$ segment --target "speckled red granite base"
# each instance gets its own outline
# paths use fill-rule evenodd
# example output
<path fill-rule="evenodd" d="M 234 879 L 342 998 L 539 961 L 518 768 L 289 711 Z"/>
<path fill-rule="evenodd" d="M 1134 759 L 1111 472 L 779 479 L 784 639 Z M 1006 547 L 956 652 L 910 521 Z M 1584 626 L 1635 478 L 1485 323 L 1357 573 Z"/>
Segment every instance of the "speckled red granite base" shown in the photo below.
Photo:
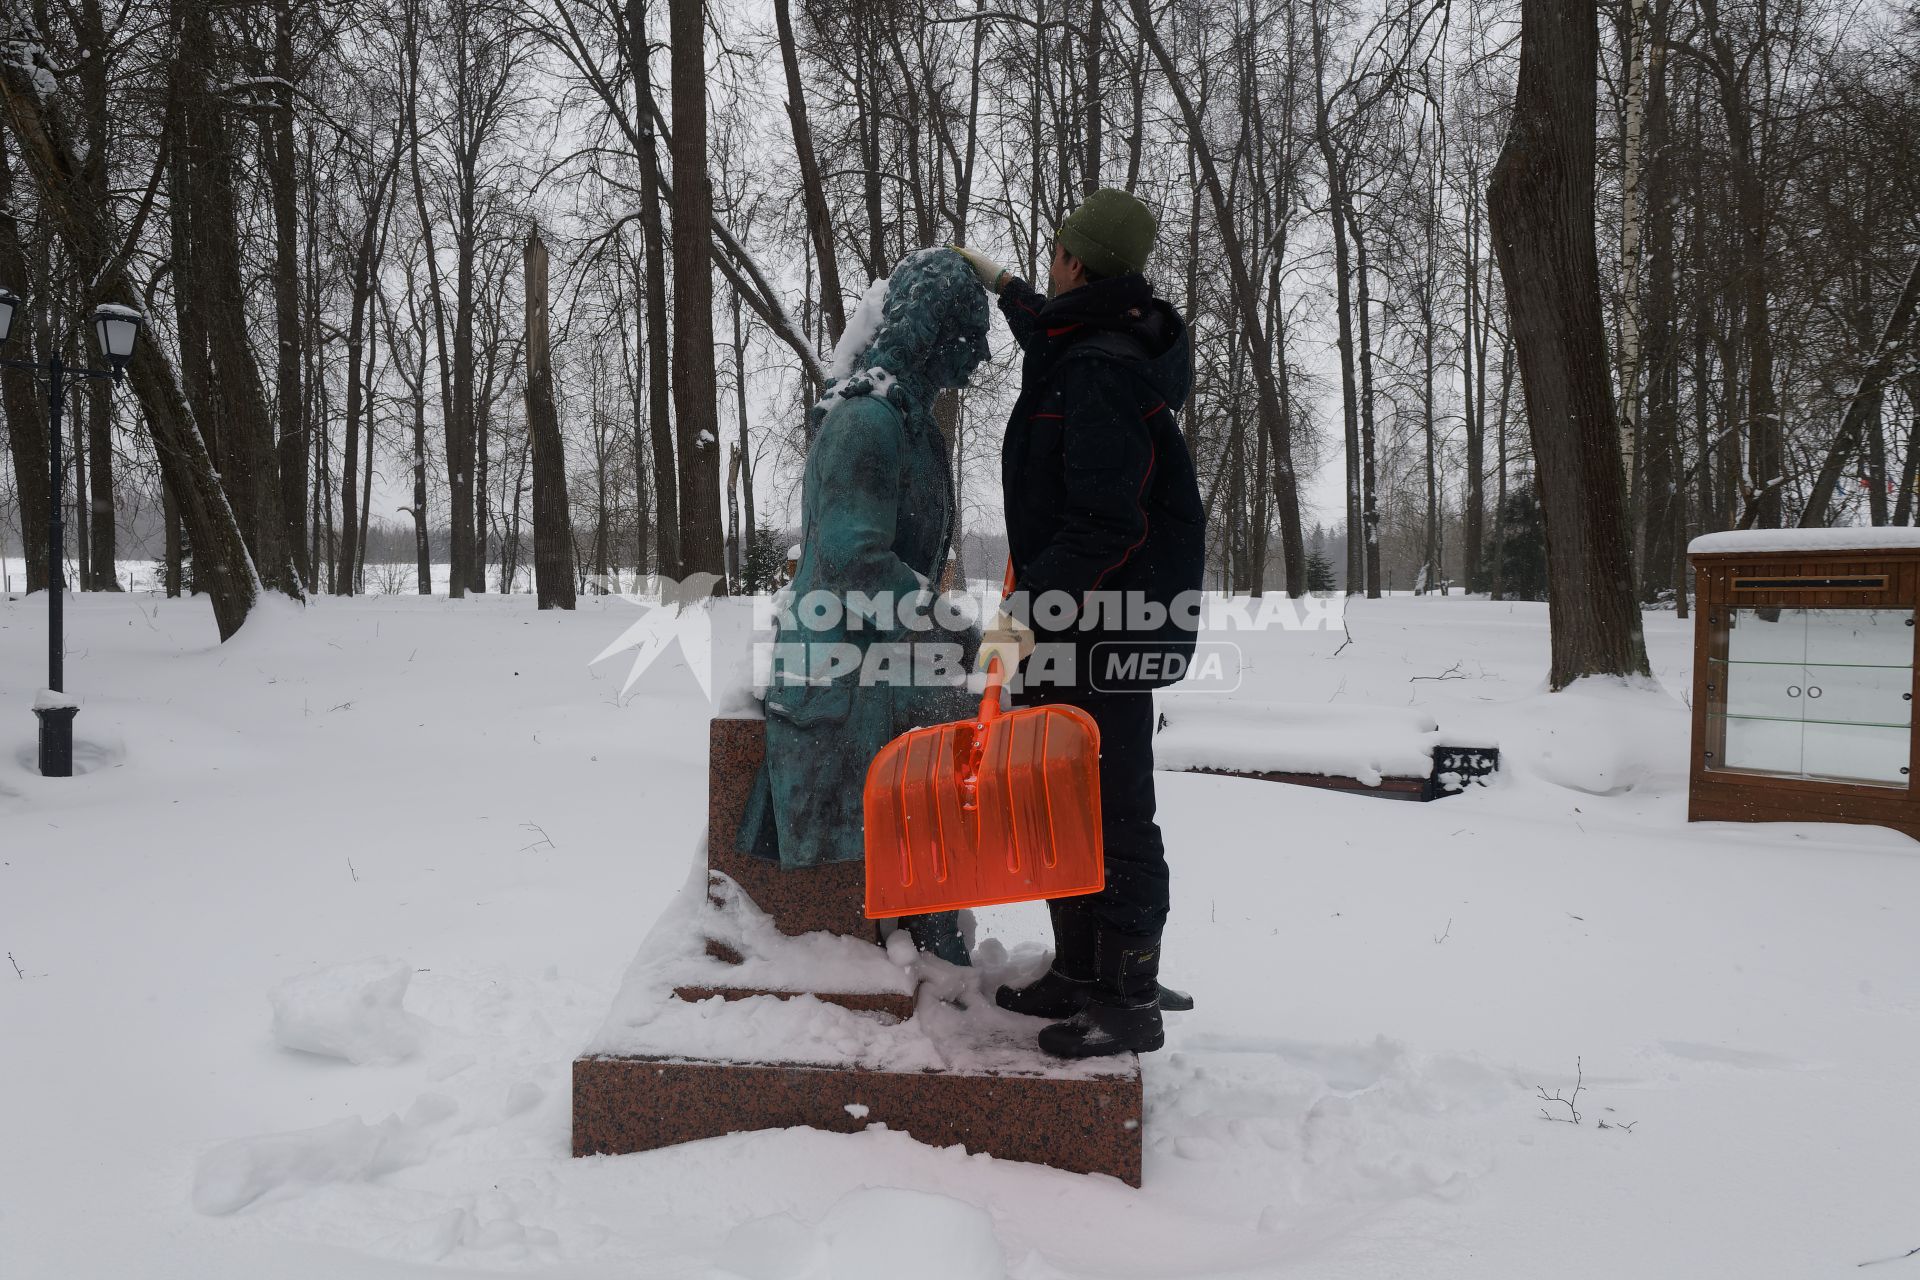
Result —
<path fill-rule="evenodd" d="M 766 723 L 758 719 L 715 719 L 710 722 L 708 866 L 733 878 L 757 906 L 772 916 L 777 927 L 789 936 L 819 930 L 878 940 L 876 924 L 864 916 L 864 863 L 856 861 L 790 870 L 736 851 L 735 842 L 750 790 L 764 755 Z"/>
<path fill-rule="evenodd" d="M 1105 1173 L 1138 1187 L 1141 1175 L 1142 1088 L 1137 1062 L 1114 1075 L 1091 1077 L 944 1072 L 887 1072 L 858 1067 L 777 1065 L 628 1056 L 589 1056 L 574 1062 L 573 1148 L 575 1156 L 639 1152 L 734 1132 L 800 1126 L 852 1133 L 878 1122 L 934 1146 L 959 1145 L 1000 1158 L 1034 1162 L 1073 1172 Z M 710 727 L 708 866 L 729 876 L 788 935 L 824 930 L 878 941 L 875 924 L 864 917 L 864 866 L 859 861 L 793 871 L 735 852 L 734 840 L 765 747 L 764 721 L 715 718 Z M 898 993 L 815 993 L 818 998 L 879 1016 L 912 1017 L 914 997 Z M 685 1000 L 792 994 L 713 985 L 687 985 L 675 993 Z M 708 939 L 707 952 L 733 964 L 741 958 L 725 944 Z"/>
<path fill-rule="evenodd" d="M 576 1156 L 639 1152 L 734 1132 L 802 1126 L 837 1132 L 857 1132 L 877 1122 L 933 1146 L 963 1145 L 968 1151 L 1041 1164 L 1072 1172 L 1108 1174 L 1136 1188 L 1141 1182 L 1142 1087 L 1137 1063 L 1129 1073 L 1090 1078 L 878 1071 L 852 1067 L 757 1065 L 633 1057 L 586 1057 L 574 1062 L 573 1151 Z"/>

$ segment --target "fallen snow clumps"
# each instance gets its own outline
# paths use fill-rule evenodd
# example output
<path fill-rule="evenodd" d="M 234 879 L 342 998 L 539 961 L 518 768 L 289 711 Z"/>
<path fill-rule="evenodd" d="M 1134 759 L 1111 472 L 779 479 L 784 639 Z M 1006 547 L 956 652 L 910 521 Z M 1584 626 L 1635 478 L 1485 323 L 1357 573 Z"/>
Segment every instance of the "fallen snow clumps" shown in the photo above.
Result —
<path fill-rule="evenodd" d="M 419 1021 L 403 1009 L 402 1003 L 412 975 L 412 967 L 402 960 L 376 958 L 329 967 L 284 981 L 270 993 L 274 1040 L 283 1048 L 343 1059 L 354 1064 L 393 1063 L 411 1057 L 419 1047 Z"/>
<path fill-rule="evenodd" d="M 310 1129 L 238 1139 L 207 1151 L 196 1163 L 193 1191 L 194 1208 L 205 1215 L 227 1215 L 282 1187 L 365 1181 L 424 1161 L 434 1147 L 432 1127 L 457 1112 L 457 1105 L 440 1095 L 422 1095 L 404 1118 L 394 1115 L 374 1126 L 355 1116 Z"/>

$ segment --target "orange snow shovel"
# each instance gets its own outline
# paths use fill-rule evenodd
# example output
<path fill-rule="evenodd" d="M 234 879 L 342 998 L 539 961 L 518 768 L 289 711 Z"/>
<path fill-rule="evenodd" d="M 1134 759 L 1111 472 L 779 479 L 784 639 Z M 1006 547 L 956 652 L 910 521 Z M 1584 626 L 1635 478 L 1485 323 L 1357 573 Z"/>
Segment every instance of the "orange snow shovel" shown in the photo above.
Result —
<path fill-rule="evenodd" d="M 911 730 L 888 743 L 870 764 L 864 788 L 866 916 L 875 919 L 1092 893 L 1103 888 L 1104 874 L 1098 767 L 1099 732 L 1091 716 L 1076 707 L 1053 705 L 1001 711 L 1002 672 L 994 660 L 976 719 Z"/>

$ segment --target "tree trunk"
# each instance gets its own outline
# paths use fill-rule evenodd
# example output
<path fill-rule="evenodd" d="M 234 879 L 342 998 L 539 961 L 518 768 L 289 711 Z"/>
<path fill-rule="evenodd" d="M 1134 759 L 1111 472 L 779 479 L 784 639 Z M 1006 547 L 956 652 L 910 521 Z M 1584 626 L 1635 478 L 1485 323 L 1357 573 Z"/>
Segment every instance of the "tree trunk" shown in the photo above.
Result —
<path fill-rule="evenodd" d="M 178 508 L 170 489 L 163 483 L 161 487 L 162 517 L 164 528 L 164 555 L 163 590 L 168 598 L 179 598 L 183 592 L 184 561 L 183 534 Z"/>
<path fill-rule="evenodd" d="M 117 530 L 111 408 L 106 383 L 95 382 L 90 389 L 87 409 L 88 469 L 88 498 L 92 563 L 92 581 L 89 590 L 116 592 L 121 589 L 117 571 Z"/>
<path fill-rule="evenodd" d="M 106 384 L 96 381 L 89 383 L 84 398 L 84 413 L 75 405 L 75 523 L 80 589 L 90 591 L 119 590 L 115 557 L 115 502 L 110 409 Z M 108 58 L 86 58 L 80 68 L 82 114 L 87 143 L 86 176 L 96 203 L 105 206 L 111 195 L 106 159 L 110 153 Z M 100 0 L 81 0 L 77 30 L 86 48 L 106 48 L 107 42 Z"/>
<path fill-rule="evenodd" d="M 1685 609 L 1685 585 L 1672 582 L 1675 564 L 1684 572 L 1684 546 L 1676 554 L 1675 538 L 1684 543 L 1686 500 L 1683 483 L 1676 319 L 1675 211 L 1673 207 L 1672 154 L 1664 44 L 1670 0 L 1658 0 L 1649 6 L 1647 87 L 1644 127 L 1645 157 L 1643 179 L 1646 225 L 1645 306 L 1642 346 L 1645 374 L 1638 428 L 1641 446 L 1641 509 L 1637 516 L 1642 535 L 1639 541 L 1640 599 L 1653 600 L 1662 581 L 1675 588 L 1676 608 Z"/>
<path fill-rule="evenodd" d="M 476 191 L 463 183 L 456 195 L 457 210 L 454 237 L 455 261 L 452 334 L 452 409 L 448 433 L 449 466 L 456 470 L 451 490 L 451 514 L 457 549 L 450 567 L 450 579 L 460 579 L 468 595 L 484 590 L 484 568 L 476 538 L 484 500 L 476 484 L 477 433 L 474 408 L 474 280 L 477 245 L 474 233 Z"/>
<path fill-rule="evenodd" d="M 282 511 L 295 572 L 305 585 L 313 582 L 304 518 L 308 483 L 304 393 L 302 383 L 304 352 L 300 296 L 298 193 L 294 123 L 294 29 L 299 16 L 294 0 L 274 0 L 274 41 L 273 64 L 275 110 L 267 156 L 267 173 L 274 218 L 275 251 L 273 280 L 277 350 L 276 362 L 277 446 Z"/>
<path fill-rule="evenodd" d="M 790 0 L 775 0 L 774 8 L 788 92 L 786 106 L 799 167 L 808 231 L 819 273 L 821 304 L 827 320 L 829 343 L 836 343 L 845 326 L 844 301 L 839 277 L 832 225 L 809 123 L 795 40 L 790 17 Z"/>
<path fill-rule="evenodd" d="M 470 460 L 471 446 L 456 408 L 444 294 L 434 230 L 437 220 L 431 216 L 426 201 L 427 185 L 421 159 L 422 138 L 419 120 L 419 101 L 421 89 L 421 0 L 405 0 L 403 33 L 405 90 L 402 103 L 407 133 L 410 174 L 428 278 L 428 291 L 437 351 L 450 513 L 448 586 L 450 599 L 463 599 L 467 588 L 466 564 L 471 555 L 472 507 Z"/>
<path fill-rule="evenodd" d="M 1090 195 L 1101 186 L 1104 112 L 1102 101 L 1102 58 L 1104 39 L 1104 0 L 1090 0 L 1087 18 L 1084 61 L 1086 75 L 1085 108 L 1086 112 L 1085 137 L 1085 166 L 1082 195 Z"/>
<path fill-rule="evenodd" d="M 175 371 L 162 344 L 151 339 L 137 345 L 127 373 L 154 444 L 164 481 L 175 502 L 194 557 L 194 584 L 209 594 L 221 640 L 232 637 L 246 621 L 261 585 Z M 42 97 L 35 80 L 46 68 L 17 61 L 0 63 L 0 89 L 10 125 L 38 185 L 42 210 L 76 261 L 107 264 L 96 286 L 96 301 L 137 308 L 140 301 L 122 265 L 112 257 L 118 240 L 108 211 L 95 202 L 78 177 L 80 166 L 68 140 L 72 135 L 54 100 Z"/>
<path fill-rule="evenodd" d="M 564 452 L 553 394 L 548 327 L 548 254 L 535 229 L 525 243 L 526 383 L 527 422 L 532 454 L 535 585 L 539 609 L 574 609 L 576 602 L 574 547 L 565 474 Z"/>
<path fill-rule="evenodd" d="M 1485 392 L 1487 332 L 1481 317 L 1488 308 L 1479 288 L 1481 206 L 1478 197 L 1477 151 L 1469 153 L 1463 215 L 1465 251 L 1462 366 L 1466 480 L 1462 515 L 1463 555 L 1462 574 L 1466 591 L 1473 594 L 1485 589 L 1481 563 L 1485 513 L 1484 475 L 1485 463 Z"/>
<path fill-rule="evenodd" d="M 71 518 L 63 516 L 62 526 L 72 530 L 74 555 L 77 571 L 73 580 L 79 591 L 94 590 L 90 540 L 91 526 L 88 516 L 88 419 L 96 392 L 94 383 L 69 387 L 67 409 L 72 438 L 64 444 L 72 465 L 73 481 L 73 509 Z M 69 367 L 84 366 L 87 362 L 77 334 L 70 334 L 62 357 Z M 57 501 L 64 500 L 64 474 L 54 479 Z"/>
<path fill-rule="evenodd" d="M 738 488 L 742 459 L 740 447 L 737 443 L 730 448 L 726 482 L 727 526 L 726 539 L 726 563 L 729 594 L 746 594 L 741 578 L 742 562 L 740 532 Z"/>
<path fill-rule="evenodd" d="M 641 0 L 629 0 L 629 43 L 628 56 L 640 100 L 636 106 L 640 144 L 644 151 L 639 176 L 644 275 L 641 285 L 646 352 L 647 419 L 652 447 L 657 572 L 669 578 L 681 577 L 679 487 L 670 399 L 671 386 L 667 295 L 666 232 L 660 213 L 663 202 L 658 188 L 653 95 L 646 40 L 645 7 Z"/>
<path fill-rule="evenodd" d="M 358 594 L 366 591 L 365 567 L 371 504 L 372 475 L 376 446 L 376 373 L 378 308 L 373 304 L 379 301 L 378 265 L 376 261 L 375 286 L 376 297 L 369 305 L 369 319 L 366 346 L 366 365 L 363 379 L 366 392 L 364 407 L 365 421 L 359 522 L 354 535 L 354 589 Z"/>
<path fill-rule="evenodd" d="M 1599 289 L 1594 209 L 1598 11 L 1584 0 L 1522 0 L 1520 62 L 1511 124 L 1489 187 L 1489 220 L 1506 290 L 1534 449 L 1537 488 L 1546 530 L 1552 660 L 1549 686 L 1557 691 L 1586 675 L 1646 676 L 1648 667 L 1632 580 L 1618 438 Z"/>
<path fill-rule="evenodd" d="M 725 574 L 720 505 L 711 268 L 711 189 L 707 166 L 707 115 L 703 0 L 670 0 L 674 270 L 676 323 L 674 327 L 674 402 L 678 444 L 681 529 L 679 567 L 682 576 L 700 572 Z"/>
<path fill-rule="evenodd" d="M 235 149 L 214 80 L 211 0 L 175 0 L 173 12 L 181 53 L 174 61 L 170 88 L 176 185 L 170 206 L 176 243 L 186 249 L 174 269 L 183 358 L 204 351 L 203 376 L 189 379 L 185 389 L 199 421 L 214 424 L 216 459 L 222 484 L 261 577 L 267 585 L 298 598 L 303 589 L 294 568 L 281 508 L 276 446 L 265 393 L 247 327 L 246 290 L 241 264 Z M 105 262 L 75 256 L 84 273 L 95 273 Z"/>
<path fill-rule="evenodd" d="M 1641 429 L 1642 317 L 1641 306 L 1641 249 L 1644 217 L 1645 133 L 1650 34 L 1647 0 L 1626 0 L 1622 33 L 1627 63 L 1622 146 L 1622 210 L 1619 242 L 1620 304 L 1618 313 L 1619 343 L 1620 430 L 1624 474 L 1635 529 L 1643 531 L 1648 525 Z M 1657 563 L 1644 566 L 1649 574 L 1659 571 Z"/>
<path fill-rule="evenodd" d="M 432 595 L 432 571 L 428 519 L 425 395 L 426 358 L 424 325 L 415 329 L 420 345 L 414 385 L 413 450 L 413 484 L 411 513 L 414 527 L 416 558 L 416 591 L 422 596 Z"/>
<path fill-rule="evenodd" d="M 45 406 L 37 375 L 22 369 L 0 369 L 0 402 L 4 407 L 17 493 L 28 593 L 46 589 L 48 580 L 47 540 L 50 514 L 49 462 Z M 0 217 L 0 276 L 23 283 L 30 278 L 20 234 L 21 219 Z M 13 210 L 21 206 L 14 184 L 12 138 L 0 133 L 0 209 Z M 27 361 L 38 360 L 36 326 L 16 320 L 12 354 Z"/>
<path fill-rule="evenodd" d="M 1377 462 L 1371 333 L 1371 304 L 1366 241 L 1357 211 L 1350 207 L 1347 212 L 1355 251 L 1356 312 L 1358 320 L 1358 345 L 1361 487 L 1361 521 L 1367 598 L 1380 598 L 1382 585 L 1377 497 Z"/>
<path fill-rule="evenodd" d="M 1508 497 L 1508 428 L 1514 360 L 1512 333 L 1510 328 L 1503 338 L 1500 366 L 1500 388 L 1496 411 L 1496 473 L 1493 534 L 1491 541 L 1492 571 L 1490 577 L 1490 595 L 1493 600 L 1503 600 L 1505 591 L 1505 514 Z"/>
<path fill-rule="evenodd" d="M 1899 488 L 1891 518 L 1892 526 L 1907 526 L 1914 522 L 1916 487 L 1920 482 L 1920 372 L 1908 376 L 1902 383 L 1902 391 L 1907 404 L 1908 431 Z"/>
<path fill-rule="evenodd" d="M 373 206 L 364 210 L 365 219 L 354 258 L 348 333 L 346 339 L 347 376 L 344 441 L 340 474 L 342 547 L 334 565 L 331 593 L 344 596 L 354 594 L 359 501 L 358 476 L 362 400 L 367 394 L 363 359 L 371 302 L 374 244 L 381 193 L 375 192 Z"/>
<path fill-rule="evenodd" d="M 738 473 L 739 499 L 744 508 L 744 521 L 735 533 L 740 557 L 736 572 L 743 571 L 752 547 L 756 519 L 753 478 L 753 463 L 749 432 L 748 396 L 746 386 L 746 332 L 743 321 L 740 296 L 737 290 L 733 292 L 731 309 L 733 349 L 735 368 L 735 409 L 737 421 L 736 466 L 730 469 L 728 489 L 731 519 L 731 505 L 734 501 L 735 480 L 734 471 Z M 936 402 L 937 413 L 939 400 L 955 399 L 950 392 L 943 392 Z"/>
<path fill-rule="evenodd" d="M 1312 15 L 1315 67 L 1316 116 L 1315 137 L 1324 164 L 1328 193 L 1328 212 L 1333 236 L 1337 340 L 1341 377 L 1345 469 L 1346 567 L 1344 591 L 1349 596 L 1366 589 L 1361 492 L 1361 455 L 1352 316 L 1352 272 L 1346 213 L 1348 202 L 1344 163 L 1333 137 L 1326 91 L 1328 64 L 1324 19 L 1316 6 Z"/>

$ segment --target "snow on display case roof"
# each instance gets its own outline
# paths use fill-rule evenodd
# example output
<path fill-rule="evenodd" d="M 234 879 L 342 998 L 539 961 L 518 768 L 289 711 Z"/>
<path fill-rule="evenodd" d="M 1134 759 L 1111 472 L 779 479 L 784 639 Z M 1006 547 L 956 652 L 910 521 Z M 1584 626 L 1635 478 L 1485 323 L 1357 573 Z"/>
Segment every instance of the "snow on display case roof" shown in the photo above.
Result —
<path fill-rule="evenodd" d="M 1693 539 L 1687 548 L 1690 555 L 1725 554 L 1853 552 L 1920 549 L 1920 528 L 1899 526 L 1850 526 L 1848 527 L 1740 530 L 1711 533 Z"/>

